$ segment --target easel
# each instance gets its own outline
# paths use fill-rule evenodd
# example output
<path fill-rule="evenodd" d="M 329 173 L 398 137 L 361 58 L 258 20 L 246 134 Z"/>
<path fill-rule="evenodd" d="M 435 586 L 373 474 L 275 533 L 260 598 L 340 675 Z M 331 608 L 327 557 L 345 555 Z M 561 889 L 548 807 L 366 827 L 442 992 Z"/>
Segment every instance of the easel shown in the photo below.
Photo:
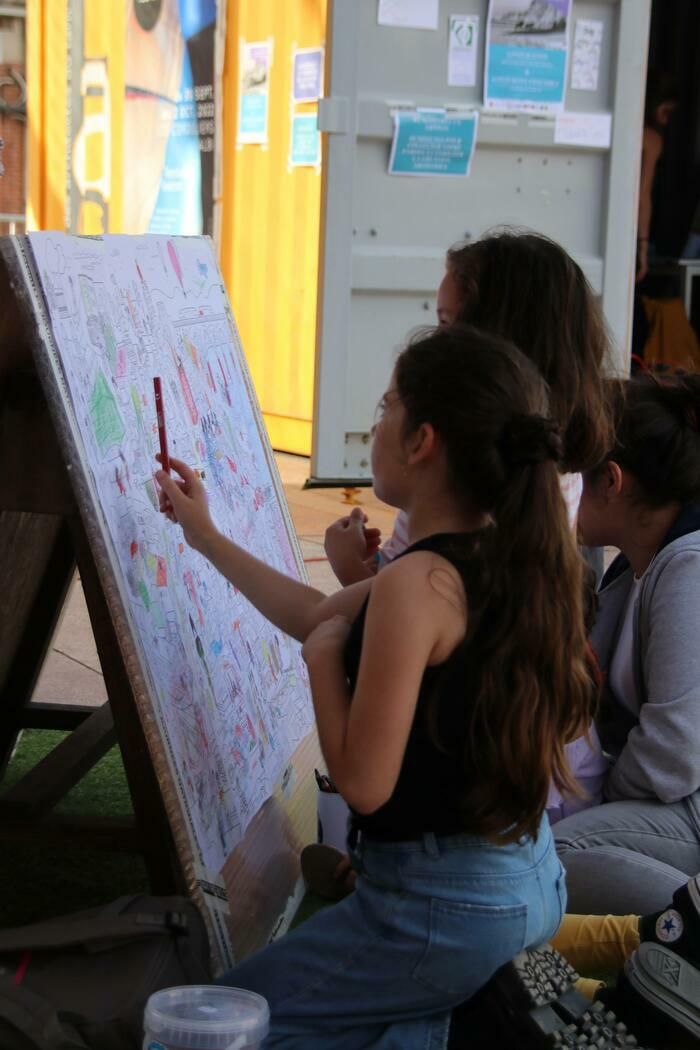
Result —
<path fill-rule="evenodd" d="M 16 293 L 11 246 L 0 239 L 0 841 L 27 839 L 37 842 L 143 853 L 153 893 L 184 892 L 184 883 L 159 788 L 118 641 L 39 378 L 34 367 L 30 348 L 35 321 Z M 102 706 L 35 704 L 30 700 L 77 565 L 80 575 L 109 699 Z M 117 741 L 121 751 L 134 810 L 134 819 L 69 816 L 53 813 L 55 805 Z M 14 786 L 3 793 L 1 781 L 18 735 L 24 727 L 69 730 L 69 735 Z"/>

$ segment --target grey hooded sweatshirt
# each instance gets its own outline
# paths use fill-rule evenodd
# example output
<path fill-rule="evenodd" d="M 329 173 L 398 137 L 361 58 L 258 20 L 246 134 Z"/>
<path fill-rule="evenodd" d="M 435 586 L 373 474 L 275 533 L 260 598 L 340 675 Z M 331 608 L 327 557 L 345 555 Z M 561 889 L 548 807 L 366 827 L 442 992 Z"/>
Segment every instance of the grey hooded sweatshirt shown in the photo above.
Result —
<path fill-rule="evenodd" d="M 606 677 L 616 648 L 634 573 L 622 554 L 609 567 L 600 587 L 598 616 L 590 638 L 607 682 L 598 726 L 603 747 L 616 760 L 605 785 L 605 800 L 657 799 L 666 803 L 685 801 L 700 836 L 700 504 L 685 507 L 644 574 L 633 612 L 633 667 L 637 698 L 632 708 L 621 703 L 613 694 Z"/>

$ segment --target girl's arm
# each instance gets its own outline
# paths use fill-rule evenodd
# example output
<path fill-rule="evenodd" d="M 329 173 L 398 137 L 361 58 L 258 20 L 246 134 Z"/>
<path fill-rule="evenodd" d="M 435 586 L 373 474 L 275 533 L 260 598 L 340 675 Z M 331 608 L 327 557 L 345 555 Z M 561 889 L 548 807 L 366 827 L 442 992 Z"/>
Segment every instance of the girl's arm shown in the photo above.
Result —
<path fill-rule="evenodd" d="M 156 478 L 160 486 L 160 508 L 170 520 L 180 523 L 187 543 L 201 553 L 268 619 L 284 632 L 301 641 L 323 620 L 336 614 L 354 618 L 367 594 L 371 581 L 363 582 L 329 597 L 311 587 L 291 578 L 262 562 L 220 533 L 210 517 L 205 487 L 192 469 L 181 461 L 171 458 L 170 462 L 183 481 L 176 481 L 163 471 L 157 473 Z"/>
<path fill-rule="evenodd" d="M 648 270 L 648 248 L 652 211 L 652 190 L 657 164 L 663 150 L 663 138 L 659 132 L 651 128 L 644 128 L 640 182 L 637 239 L 637 268 L 636 281 L 640 281 L 645 277 Z"/>
<path fill-rule="evenodd" d="M 632 728 L 606 782 L 605 796 L 610 801 L 649 797 L 669 804 L 700 791 L 700 655 L 698 648 L 700 625 L 700 548 L 675 552 L 659 574 L 658 579 L 648 581 L 653 588 L 640 614 L 640 641 L 646 699 L 641 705 L 638 724 Z"/>
<path fill-rule="evenodd" d="M 361 660 L 352 703 L 343 664 L 343 649 L 350 624 L 339 617 L 321 625 L 307 640 L 303 652 L 308 665 L 320 742 L 330 775 L 342 796 L 357 812 L 372 813 L 388 800 L 396 785 L 414 715 L 422 678 L 427 666 L 445 660 L 466 633 L 466 613 L 461 582 L 450 565 L 430 552 L 416 552 L 385 568 L 373 583 L 365 623 Z"/>

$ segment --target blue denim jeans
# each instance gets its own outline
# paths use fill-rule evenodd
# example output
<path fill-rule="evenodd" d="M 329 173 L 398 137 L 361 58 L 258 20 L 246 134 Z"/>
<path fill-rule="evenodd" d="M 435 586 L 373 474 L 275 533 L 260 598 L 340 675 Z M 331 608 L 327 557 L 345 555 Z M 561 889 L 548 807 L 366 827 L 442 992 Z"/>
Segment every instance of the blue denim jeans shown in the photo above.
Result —
<path fill-rule="evenodd" d="M 427 833 L 421 840 L 399 843 L 360 842 L 353 860 L 359 872 L 355 892 L 228 972 L 219 982 L 255 991 L 267 998 L 271 1012 L 271 1031 L 263 1046 L 268 1050 L 441 1050 L 446 1047 L 451 1009 L 472 996 L 498 968 L 524 948 L 538 945 L 553 936 L 564 913 L 566 900 L 563 871 L 555 852 L 550 827 L 545 817 L 536 842 L 528 838 L 502 847 L 469 834 L 442 838 Z"/>

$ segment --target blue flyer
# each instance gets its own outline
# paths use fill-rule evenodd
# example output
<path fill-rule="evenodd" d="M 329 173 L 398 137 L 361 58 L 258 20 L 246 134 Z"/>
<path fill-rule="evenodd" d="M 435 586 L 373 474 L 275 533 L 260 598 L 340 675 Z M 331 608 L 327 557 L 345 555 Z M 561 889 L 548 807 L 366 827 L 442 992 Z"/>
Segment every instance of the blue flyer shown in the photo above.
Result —
<path fill-rule="evenodd" d="M 487 30 L 484 97 L 484 106 L 491 109 L 525 111 L 545 114 L 563 111 L 566 84 L 572 0 L 490 0 Z"/>
<path fill-rule="evenodd" d="M 296 114 L 292 116 L 291 126 L 290 167 L 305 166 L 319 167 L 321 161 L 321 153 L 320 134 L 318 130 L 318 121 L 316 113 L 311 114 Z"/>
<path fill-rule="evenodd" d="M 389 164 L 388 174 L 414 176 L 468 176 L 475 147 L 478 118 L 478 112 L 462 113 L 452 113 L 439 109 L 402 110 L 394 112 L 394 133 Z"/>
<path fill-rule="evenodd" d="M 314 48 L 296 49 L 293 53 L 293 83 L 292 98 L 293 102 L 317 102 L 323 92 L 323 75 L 324 51 L 322 47 Z"/>

